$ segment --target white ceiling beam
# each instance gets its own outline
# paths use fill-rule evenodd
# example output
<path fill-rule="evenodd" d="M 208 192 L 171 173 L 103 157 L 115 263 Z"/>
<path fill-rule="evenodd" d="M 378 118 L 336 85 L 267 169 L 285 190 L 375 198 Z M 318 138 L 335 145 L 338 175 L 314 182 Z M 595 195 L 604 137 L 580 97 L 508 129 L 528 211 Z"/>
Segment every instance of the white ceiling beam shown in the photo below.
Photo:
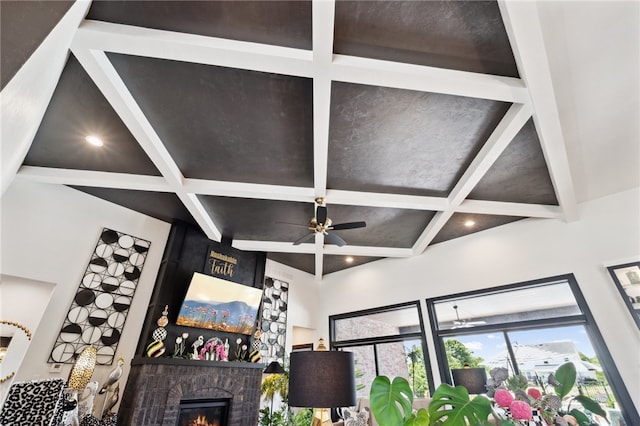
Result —
<path fill-rule="evenodd" d="M 314 188 L 316 197 L 325 197 L 327 188 L 328 154 L 331 102 L 331 82 L 329 70 L 332 62 L 335 9 L 335 2 L 331 0 L 313 0 L 312 5 L 312 33 L 314 74 L 313 79 L 313 121 L 314 171 Z M 323 234 L 315 234 L 315 278 L 321 281 L 323 273 L 323 260 L 324 238 Z"/>
<path fill-rule="evenodd" d="M 457 208 L 465 199 L 520 130 L 531 116 L 531 108 L 525 104 L 513 104 L 489 137 L 461 178 L 454 187 L 449 196 L 450 209 L 436 213 L 414 245 L 413 249 L 416 254 L 422 253 L 455 212 Z"/>
<path fill-rule="evenodd" d="M 222 239 L 222 234 L 212 220 L 210 216 L 198 198 L 196 194 L 186 193 L 183 191 L 178 191 L 176 194 L 192 216 L 201 227 L 201 228 L 208 238 L 220 242 Z"/>
<path fill-rule="evenodd" d="M 91 2 L 82 0 L 73 3 L 63 17 L 0 92 L 0 138 L 1 142 L 0 147 L 0 196 L 3 195 L 15 177 L 29 150 L 59 79 L 68 57 L 68 50 L 78 26 L 88 11 Z"/>
<path fill-rule="evenodd" d="M 413 247 L 413 251 L 414 255 L 418 255 L 424 252 L 424 251 L 441 230 L 446 224 L 454 213 L 454 209 L 449 209 L 449 210 L 437 212 L 417 240 Z"/>
<path fill-rule="evenodd" d="M 534 111 L 533 118 L 556 194 L 567 221 L 578 220 L 577 204 L 573 182 L 570 171 L 558 109 L 546 51 L 545 43 L 536 2 L 520 2 L 500 0 L 498 3 L 513 50 L 519 72 L 528 87 Z"/>
<path fill-rule="evenodd" d="M 528 91 L 521 80 L 517 78 L 483 74 L 425 66 L 393 62 L 374 59 L 341 55 L 334 55 L 331 78 L 336 81 L 429 92 L 496 100 L 517 103 L 529 103 Z"/>
<path fill-rule="evenodd" d="M 168 182 L 177 189 L 181 186 L 183 178 L 182 174 L 151 125 L 146 118 L 143 112 L 106 56 L 104 52 L 92 50 L 87 50 L 78 46 L 74 43 L 71 50 L 123 122 L 141 146 L 144 151 Z"/>
<path fill-rule="evenodd" d="M 331 1 L 316 1 L 312 2 L 312 26 L 314 78 L 313 83 L 313 119 L 314 127 L 313 131 L 314 143 L 314 179 L 315 195 L 323 198 L 326 194 L 329 133 L 331 102 L 331 83 L 329 70 L 333 54 L 333 29 L 335 10 L 335 3 Z"/>
<path fill-rule="evenodd" d="M 433 197 L 384 193 L 360 192 L 356 191 L 334 190 L 329 189 L 326 196 L 328 204 L 337 205 L 347 205 L 377 207 L 406 209 L 425 210 L 433 211 L 444 210 L 450 207 L 449 199 L 442 197 Z"/>
<path fill-rule="evenodd" d="M 315 244 L 304 244 L 294 245 L 290 242 L 270 241 L 244 240 L 232 240 L 232 247 L 240 250 L 251 251 L 277 252 L 284 253 L 313 254 L 315 253 Z"/>
<path fill-rule="evenodd" d="M 19 171 L 17 177 L 28 180 L 42 183 L 94 187 L 148 191 L 159 192 L 173 192 L 173 190 L 163 177 L 159 176 L 137 175 L 122 173 L 52 168 L 31 166 L 22 166 Z"/>
<path fill-rule="evenodd" d="M 506 202 L 502 202 L 478 200 L 470 200 L 465 200 L 455 209 L 457 213 L 485 214 L 490 215 L 502 215 L 540 218 L 563 219 L 563 213 L 559 206 L 530 204 Z"/>
<path fill-rule="evenodd" d="M 74 44 L 85 49 L 187 62 L 297 76 L 312 77 L 313 71 L 312 52 L 306 50 L 190 34 L 95 21 L 87 20 L 79 28 Z"/>
<path fill-rule="evenodd" d="M 496 127 L 472 162 L 466 170 L 451 192 L 449 198 L 452 205 L 455 209 L 462 202 L 479 182 L 508 145 L 531 117 L 531 110 L 530 106 L 523 104 L 513 104 Z"/>
<path fill-rule="evenodd" d="M 185 178 L 183 187 L 185 191 L 202 195 L 225 196 L 230 197 L 273 200 L 277 200 L 301 202 L 314 202 L 315 195 L 314 188 L 272 185 L 236 182 L 205 180 L 201 179 Z"/>
<path fill-rule="evenodd" d="M 106 56 L 104 52 L 84 49 L 73 42 L 71 48 L 76 57 L 113 108 L 159 171 L 207 236 L 213 240 L 221 241 L 221 234 L 195 195 L 186 193 L 182 188 L 183 176 L 176 164 L 122 80 Z"/>

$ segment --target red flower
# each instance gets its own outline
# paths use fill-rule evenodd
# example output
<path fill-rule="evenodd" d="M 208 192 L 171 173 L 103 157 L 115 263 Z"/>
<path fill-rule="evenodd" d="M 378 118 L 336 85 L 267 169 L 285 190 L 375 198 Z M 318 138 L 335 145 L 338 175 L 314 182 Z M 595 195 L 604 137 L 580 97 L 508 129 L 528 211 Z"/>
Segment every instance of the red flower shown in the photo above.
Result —
<path fill-rule="evenodd" d="M 531 406 L 527 403 L 523 401 L 513 400 L 509 407 L 513 418 L 519 420 L 528 420 L 532 419 L 532 410 Z"/>
<path fill-rule="evenodd" d="M 540 399 L 541 395 L 541 391 L 535 388 L 528 388 L 527 390 L 527 394 L 531 397 L 536 400 Z"/>
<path fill-rule="evenodd" d="M 497 403 L 502 407 L 510 407 L 510 405 L 514 399 L 513 395 L 507 390 L 505 389 L 497 389 L 495 392 L 494 398 Z"/>

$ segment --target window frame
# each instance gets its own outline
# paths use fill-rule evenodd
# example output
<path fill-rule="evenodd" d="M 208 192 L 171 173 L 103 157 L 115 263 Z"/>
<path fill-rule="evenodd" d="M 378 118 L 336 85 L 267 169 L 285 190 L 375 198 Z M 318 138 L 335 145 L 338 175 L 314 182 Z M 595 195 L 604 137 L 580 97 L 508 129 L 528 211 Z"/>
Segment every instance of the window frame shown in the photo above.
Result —
<path fill-rule="evenodd" d="M 434 387 L 433 373 L 431 370 L 430 358 L 426 341 L 426 332 L 422 312 L 422 308 L 419 300 L 367 309 L 332 315 L 329 316 L 329 345 L 331 350 L 341 350 L 348 347 L 365 346 L 371 345 L 374 352 L 376 364 L 376 376 L 379 375 L 377 344 L 399 342 L 403 341 L 420 339 L 423 353 L 424 362 L 429 390 L 429 394 L 433 393 Z M 390 335 L 357 339 L 341 340 L 335 340 L 336 331 L 335 322 L 339 320 L 359 317 L 395 311 L 414 307 L 417 309 L 419 331 L 402 333 L 395 335 Z"/>
<path fill-rule="evenodd" d="M 444 337 L 451 337 L 456 335 L 469 334 L 469 329 L 443 330 L 438 329 L 435 303 L 455 299 L 484 295 L 490 293 L 505 292 L 558 281 L 566 281 L 571 289 L 577 305 L 582 314 L 563 317 L 528 320 L 505 324 L 479 325 L 474 328 L 474 333 L 512 331 L 517 331 L 555 326 L 578 325 L 583 325 L 596 354 L 602 366 L 605 376 L 620 407 L 623 416 L 627 425 L 640 424 L 640 417 L 611 355 L 606 345 L 603 337 L 573 274 L 567 274 L 552 277 L 452 294 L 425 299 L 430 318 L 430 324 L 441 383 L 453 384 L 448 369 L 448 364 L 444 342 Z"/>

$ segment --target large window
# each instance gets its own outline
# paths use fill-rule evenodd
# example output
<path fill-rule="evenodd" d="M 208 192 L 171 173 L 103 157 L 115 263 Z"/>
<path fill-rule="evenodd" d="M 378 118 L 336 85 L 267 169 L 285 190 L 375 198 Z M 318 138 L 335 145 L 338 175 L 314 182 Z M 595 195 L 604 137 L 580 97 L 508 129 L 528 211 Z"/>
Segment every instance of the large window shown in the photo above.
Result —
<path fill-rule="evenodd" d="M 428 395 L 431 384 L 431 375 L 427 373 L 428 359 L 425 347 L 424 332 L 419 302 L 389 306 L 368 310 L 330 316 L 330 343 L 332 348 L 354 352 L 355 361 L 357 397 L 368 396 L 371 382 L 378 375 L 385 375 L 391 377 L 401 376 L 408 380 L 415 394 L 419 396 Z"/>
<path fill-rule="evenodd" d="M 575 391 L 588 396 L 602 404 L 608 411 L 610 424 L 623 425 L 640 424 L 632 402 L 583 298 L 573 276 L 562 277 L 427 300 L 427 305 L 433 319 L 432 325 L 442 382 L 452 383 L 451 369 L 461 368 L 466 364 L 471 367 L 483 367 L 487 372 L 496 367 L 506 368 L 510 375 L 521 374 L 527 377 L 533 386 L 566 362 L 571 361 L 576 367 L 578 379 Z M 600 424 L 609 424 L 603 418 Z"/>

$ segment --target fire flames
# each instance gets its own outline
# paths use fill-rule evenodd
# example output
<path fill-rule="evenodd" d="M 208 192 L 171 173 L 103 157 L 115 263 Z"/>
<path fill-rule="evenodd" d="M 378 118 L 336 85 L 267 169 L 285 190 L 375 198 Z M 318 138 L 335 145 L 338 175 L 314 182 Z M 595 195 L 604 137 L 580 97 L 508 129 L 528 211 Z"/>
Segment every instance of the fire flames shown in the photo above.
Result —
<path fill-rule="evenodd" d="M 207 418 L 207 417 L 202 415 L 198 415 L 196 418 L 189 423 L 189 426 L 220 426 L 220 422 L 216 420 L 210 423 Z"/>

